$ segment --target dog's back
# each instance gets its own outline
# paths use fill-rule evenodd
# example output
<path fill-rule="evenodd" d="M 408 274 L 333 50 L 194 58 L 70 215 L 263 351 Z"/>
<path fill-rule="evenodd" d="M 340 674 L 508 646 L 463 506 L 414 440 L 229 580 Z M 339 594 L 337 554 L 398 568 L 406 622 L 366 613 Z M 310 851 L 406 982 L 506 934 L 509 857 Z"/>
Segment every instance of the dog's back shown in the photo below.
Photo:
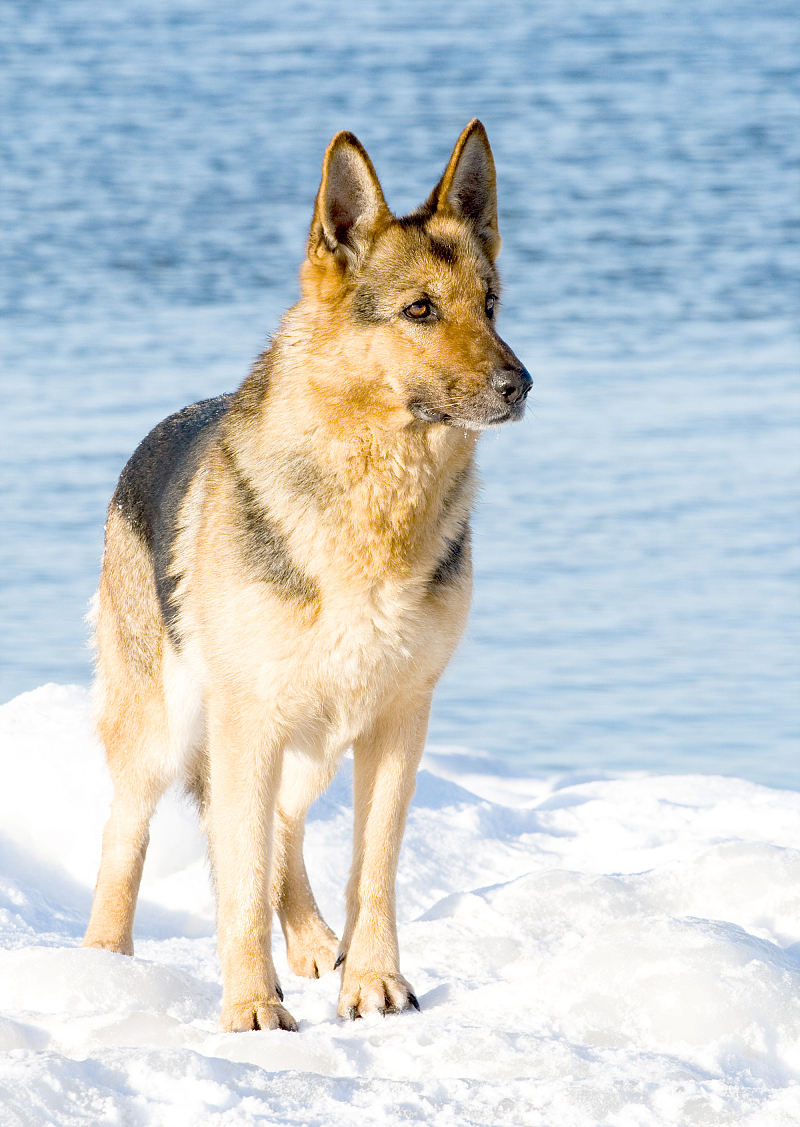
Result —
<path fill-rule="evenodd" d="M 190 484 L 200 468 L 211 444 L 217 438 L 221 422 L 232 403 L 233 395 L 227 394 L 190 405 L 160 422 L 141 442 L 124 468 L 111 501 L 111 508 L 121 516 L 151 556 L 155 586 L 164 625 L 169 633 L 175 620 L 175 608 L 172 602 L 177 579 L 170 571 L 181 508 Z"/>

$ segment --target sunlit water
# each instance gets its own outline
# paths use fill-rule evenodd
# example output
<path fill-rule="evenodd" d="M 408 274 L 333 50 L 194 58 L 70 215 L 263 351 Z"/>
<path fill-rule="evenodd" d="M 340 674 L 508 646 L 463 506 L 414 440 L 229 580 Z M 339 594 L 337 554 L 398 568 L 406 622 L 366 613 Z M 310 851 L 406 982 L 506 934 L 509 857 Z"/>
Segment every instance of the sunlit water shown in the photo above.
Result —
<path fill-rule="evenodd" d="M 86 683 L 91 675 L 83 615 L 98 575 L 105 507 L 122 464 L 151 425 L 184 403 L 234 387 L 292 299 L 324 146 L 338 128 L 352 128 L 368 148 L 393 208 L 406 211 L 425 198 L 467 119 L 478 114 L 487 126 L 498 164 L 505 289 L 501 329 L 536 380 L 527 421 L 483 440 L 484 490 L 476 522 L 476 589 L 468 637 L 440 687 L 431 726 L 432 741 L 492 753 L 513 772 L 576 769 L 722 772 L 800 787 L 798 660 L 798 352 L 793 322 L 798 302 L 798 64 L 794 4 L 763 0 L 495 3 L 349 5 L 74 0 L 0 7 L 2 298 L 3 325 L 2 700 L 49 680 Z"/>

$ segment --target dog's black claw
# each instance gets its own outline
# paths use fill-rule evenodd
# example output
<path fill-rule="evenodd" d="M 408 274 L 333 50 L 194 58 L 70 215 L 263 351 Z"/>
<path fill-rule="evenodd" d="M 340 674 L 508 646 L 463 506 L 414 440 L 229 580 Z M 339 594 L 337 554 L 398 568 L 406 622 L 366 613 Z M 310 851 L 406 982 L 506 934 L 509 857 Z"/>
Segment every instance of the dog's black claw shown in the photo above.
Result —
<path fill-rule="evenodd" d="M 340 952 L 334 964 L 334 970 L 339 968 L 344 962 L 346 958 L 346 952 Z"/>
<path fill-rule="evenodd" d="M 276 983 L 275 986 L 275 992 L 280 1001 L 283 1002 L 284 1000 L 284 995 L 280 984 Z"/>
<path fill-rule="evenodd" d="M 409 993 L 408 998 L 409 1003 L 419 1012 L 420 1010 L 420 1006 L 417 997 L 413 993 Z"/>
<path fill-rule="evenodd" d="M 361 1017 L 356 1006 L 351 1006 L 349 1012 L 349 1020 L 354 1021 Z"/>

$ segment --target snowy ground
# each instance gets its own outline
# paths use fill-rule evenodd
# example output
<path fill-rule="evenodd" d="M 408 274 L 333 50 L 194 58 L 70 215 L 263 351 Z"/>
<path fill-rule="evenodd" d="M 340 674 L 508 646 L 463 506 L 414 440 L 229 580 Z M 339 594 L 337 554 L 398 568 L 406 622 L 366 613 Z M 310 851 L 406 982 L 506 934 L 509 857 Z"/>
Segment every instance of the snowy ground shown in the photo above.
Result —
<path fill-rule="evenodd" d="M 800 1122 L 800 794 L 717 777 L 568 776 L 548 781 L 491 776 L 492 764 L 445 748 L 428 752 L 406 836 L 399 881 L 403 969 L 419 994 L 422 1013 L 344 1023 L 335 1017 L 337 977 L 312 982 L 291 977 L 277 941 L 279 972 L 300 1033 L 218 1034 L 215 1029 L 221 993 L 204 856 L 192 813 L 175 799 L 157 815 L 142 893 L 135 959 L 78 948 L 88 913 L 109 789 L 100 750 L 90 733 L 86 690 L 49 684 L 0 708 L 0 752 L 6 785 L 0 795 L 0 1124 L 27 1125 L 367 1124 L 422 1120 L 436 1124 L 608 1125 L 780 1125 Z M 307 848 L 308 865 L 324 914 L 339 928 L 349 848 L 349 775 L 345 769 L 311 815 Z"/>

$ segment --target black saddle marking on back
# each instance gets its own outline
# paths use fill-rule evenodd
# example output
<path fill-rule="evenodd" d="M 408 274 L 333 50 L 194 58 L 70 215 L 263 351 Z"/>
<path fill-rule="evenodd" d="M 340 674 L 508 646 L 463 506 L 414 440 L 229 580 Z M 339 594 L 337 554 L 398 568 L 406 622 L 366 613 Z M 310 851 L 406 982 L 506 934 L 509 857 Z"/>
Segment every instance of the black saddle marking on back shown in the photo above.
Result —
<path fill-rule="evenodd" d="M 163 420 L 143 439 L 124 468 L 111 501 L 149 550 L 153 563 L 156 589 L 163 618 L 172 642 L 178 649 L 182 641 L 176 627 L 179 607 L 175 605 L 174 594 L 182 576 L 172 574 L 173 547 L 178 528 L 178 516 L 186 493 L 233 400 L 231 393 L 188 406 Z"/>

